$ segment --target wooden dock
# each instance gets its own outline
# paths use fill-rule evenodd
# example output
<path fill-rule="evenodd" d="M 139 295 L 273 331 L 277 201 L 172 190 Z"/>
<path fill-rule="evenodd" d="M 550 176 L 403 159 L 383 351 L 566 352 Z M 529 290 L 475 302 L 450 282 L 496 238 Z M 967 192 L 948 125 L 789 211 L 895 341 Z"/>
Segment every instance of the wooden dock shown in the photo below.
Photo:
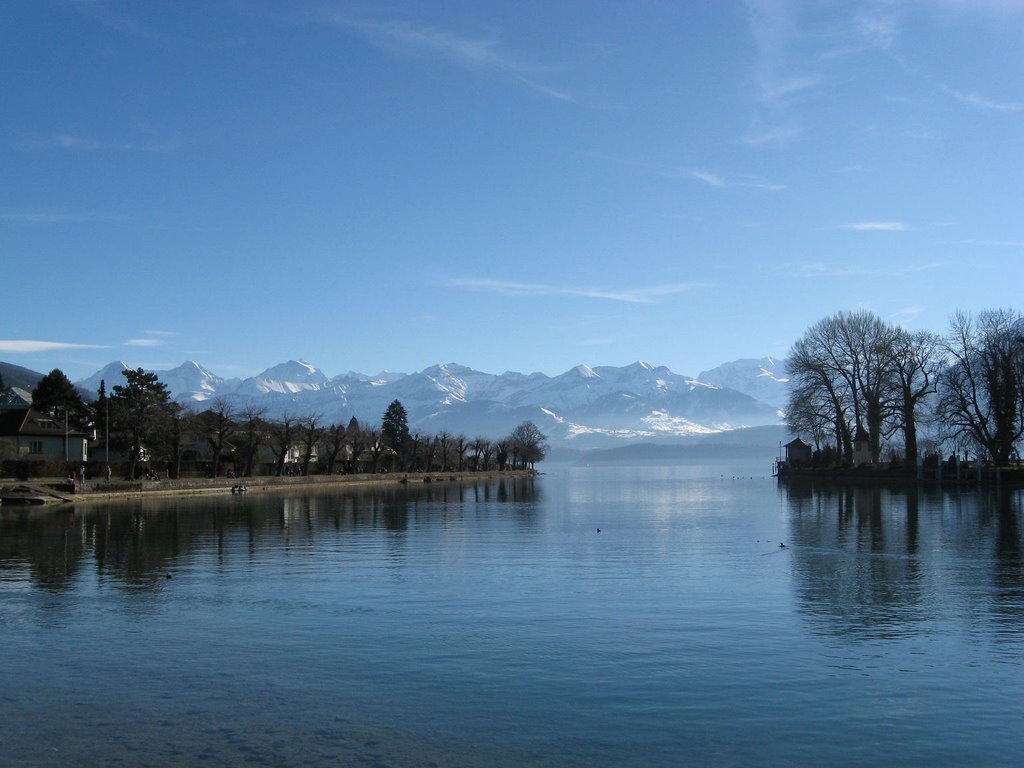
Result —
<path fill-rule="evenodd" d="M 28 504 L 69 503 L 75 501 L 75 496 L 44 485 L 29 483 L 20 483 L 16 485 L 4 488 L 0 494 L 0 499 L 5 504 Z"/>

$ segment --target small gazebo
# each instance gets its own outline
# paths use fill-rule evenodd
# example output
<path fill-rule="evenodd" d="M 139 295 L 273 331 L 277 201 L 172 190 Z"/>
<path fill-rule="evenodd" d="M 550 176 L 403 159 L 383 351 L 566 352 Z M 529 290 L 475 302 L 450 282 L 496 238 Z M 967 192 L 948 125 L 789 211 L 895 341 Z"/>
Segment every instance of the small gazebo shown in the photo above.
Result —
<path fill-rule="evenodd" d="M 795 467 L 809 465 L 812 459 L 812 447 L 810 444 L 798 437 L 783 446 L 785 453 L 785 461 L 788 467 Z"/>

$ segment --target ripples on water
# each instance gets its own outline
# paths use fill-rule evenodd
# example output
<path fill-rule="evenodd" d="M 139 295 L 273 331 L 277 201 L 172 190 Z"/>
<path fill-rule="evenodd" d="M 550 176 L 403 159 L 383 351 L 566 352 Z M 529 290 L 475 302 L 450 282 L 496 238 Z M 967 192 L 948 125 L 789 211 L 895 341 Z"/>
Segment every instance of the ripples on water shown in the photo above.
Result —
<path fill-rule="evenodd" d="M 46 514 L 3 513 L 0 523 L 0 625 L 4 652 L 0 762 L 5 765 L 419 765 L 1016 765 L 1021 751 L 1024 590 L 1020 496 L 783 488 L 748 468 L 722 466 L 554 467 L 535 481 L 379 488 L 350 494 L 260 495 L 114 504 Z"/>

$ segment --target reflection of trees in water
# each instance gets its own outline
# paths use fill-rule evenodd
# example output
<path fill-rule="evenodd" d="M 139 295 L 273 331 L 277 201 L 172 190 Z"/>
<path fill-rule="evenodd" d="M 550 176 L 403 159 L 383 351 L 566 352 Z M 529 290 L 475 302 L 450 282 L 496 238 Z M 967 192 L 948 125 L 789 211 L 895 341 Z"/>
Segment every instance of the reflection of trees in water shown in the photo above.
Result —
<path fill-rule="evenodd" d="M 21 515 L 6 513 L 0 524 L 0 571 L 24 573 L 35 586 L 62 591 L 90 560 L 99 576 L 135 590 L 153 590 L 179 566 L 201 555 L 222 568 L 232 552 L 256 561 L 264 552 L 281 548 L 304 547 L 326 532 L 372 533 L 379 530 L 401 535 L 413 524 L 436 525 L 441 517 L 446 525 L 464 522 L 464 509 L 472 504 L 476 514 L 487 514 L 488 505 L 516 504 L 516 521 L 537 515 L 541 491 L 532 478 L 504 478 L 474 483 L 388 484 L 302 494 L 200 497 L 113 503 L 77 509 L 77 515 L 63 510 Z M 402 546 L 402 537 L 389 540 L 393 546 Z"/>
<path fill-rule="evenodd" d="M 1010 637 L 1019 638 L 1024 617 L 1024 554 L 1022 544 L 1021 507 L 1021 494 L 1000 493 L 993 506 L 997 511 L 995 545 L 995 559 L 992 608 L 995 621 L 1010 630 Z"/>
<path fill-rule="evenodd" d="M 62 511 L 42 514 L 38 512 L 6 513 L 0 525 L 0 571 L 10 572 L 26 571 L 33 584 L 49 590 L 61 591 L 75 576 L 81 565 L 84 546 L 82 533 L 73 514 Z"/>
<path fill-rule="evenodd" d="M 789 495 L 792 551 L 797 595 L 802 611 L 821 622 L 824 629 L 840 634 L 867 637 L 882 637 L 905 634 L 909 627 L 925 618 L 921 609 L 922 589 L 918 556 L 919 516 L 917 494 L 897 494 L 870 488 L 806 490 Z"/>
<path fill-rule="evenodd" d="M 787 485 L 784 489 L 790 513 L 790 533 L 796 594 L 801 610 L 824 632 L 863 638 L 896 637 L 926 630 L 924 625 L 948 614 L 976 617 L 979 611 L 991 610 L 993 619 L 1008 626 L 1019 640 L 1024 609 L 1024 550 L 1021 538 L 1021 493 L 987 496 L 951 493 L 936 489 L 896 491 L 870 487 L 846 488 Z"/>

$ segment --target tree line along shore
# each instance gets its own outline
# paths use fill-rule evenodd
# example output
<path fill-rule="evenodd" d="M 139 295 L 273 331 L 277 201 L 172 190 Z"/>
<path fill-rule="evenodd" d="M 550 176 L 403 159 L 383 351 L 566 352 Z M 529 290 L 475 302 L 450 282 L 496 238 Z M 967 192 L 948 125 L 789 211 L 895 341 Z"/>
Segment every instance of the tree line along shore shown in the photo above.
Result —
<path fill-rule="evenodd" d="M 388 405 L 379 423 L 361 423 L 354 415 L 346 422 L 328 423 L 316 413 L 269 415 L 264 407 L 216 399 L 197 409 L 172 400 L 167 386 L 153 373 L 140 368 L 123 370 L 124 380 L 107 391 L 106 382 L 101 380 L 95 399 L 86 401 L 62 371 L 55 369 L 42 378 L 31 394 L 31 403 L 2 406 L 0 419 L 49 425 L 51 451 L 42 440 L 26 440 L 0 434 L 0 459 L 3 476 L 21 478 L 64 476 L 69 484 L 102 480 L 108 484 L 193 479 L 299 478 L 409 474 L 528 471 L 545 458 L 548 449 L 546 437 L 531 420 L 519 424 L 507 435 L 496 439 L 448 432 L 426 433 L 409 429 L 407 409 L 396 399 Z"/>

